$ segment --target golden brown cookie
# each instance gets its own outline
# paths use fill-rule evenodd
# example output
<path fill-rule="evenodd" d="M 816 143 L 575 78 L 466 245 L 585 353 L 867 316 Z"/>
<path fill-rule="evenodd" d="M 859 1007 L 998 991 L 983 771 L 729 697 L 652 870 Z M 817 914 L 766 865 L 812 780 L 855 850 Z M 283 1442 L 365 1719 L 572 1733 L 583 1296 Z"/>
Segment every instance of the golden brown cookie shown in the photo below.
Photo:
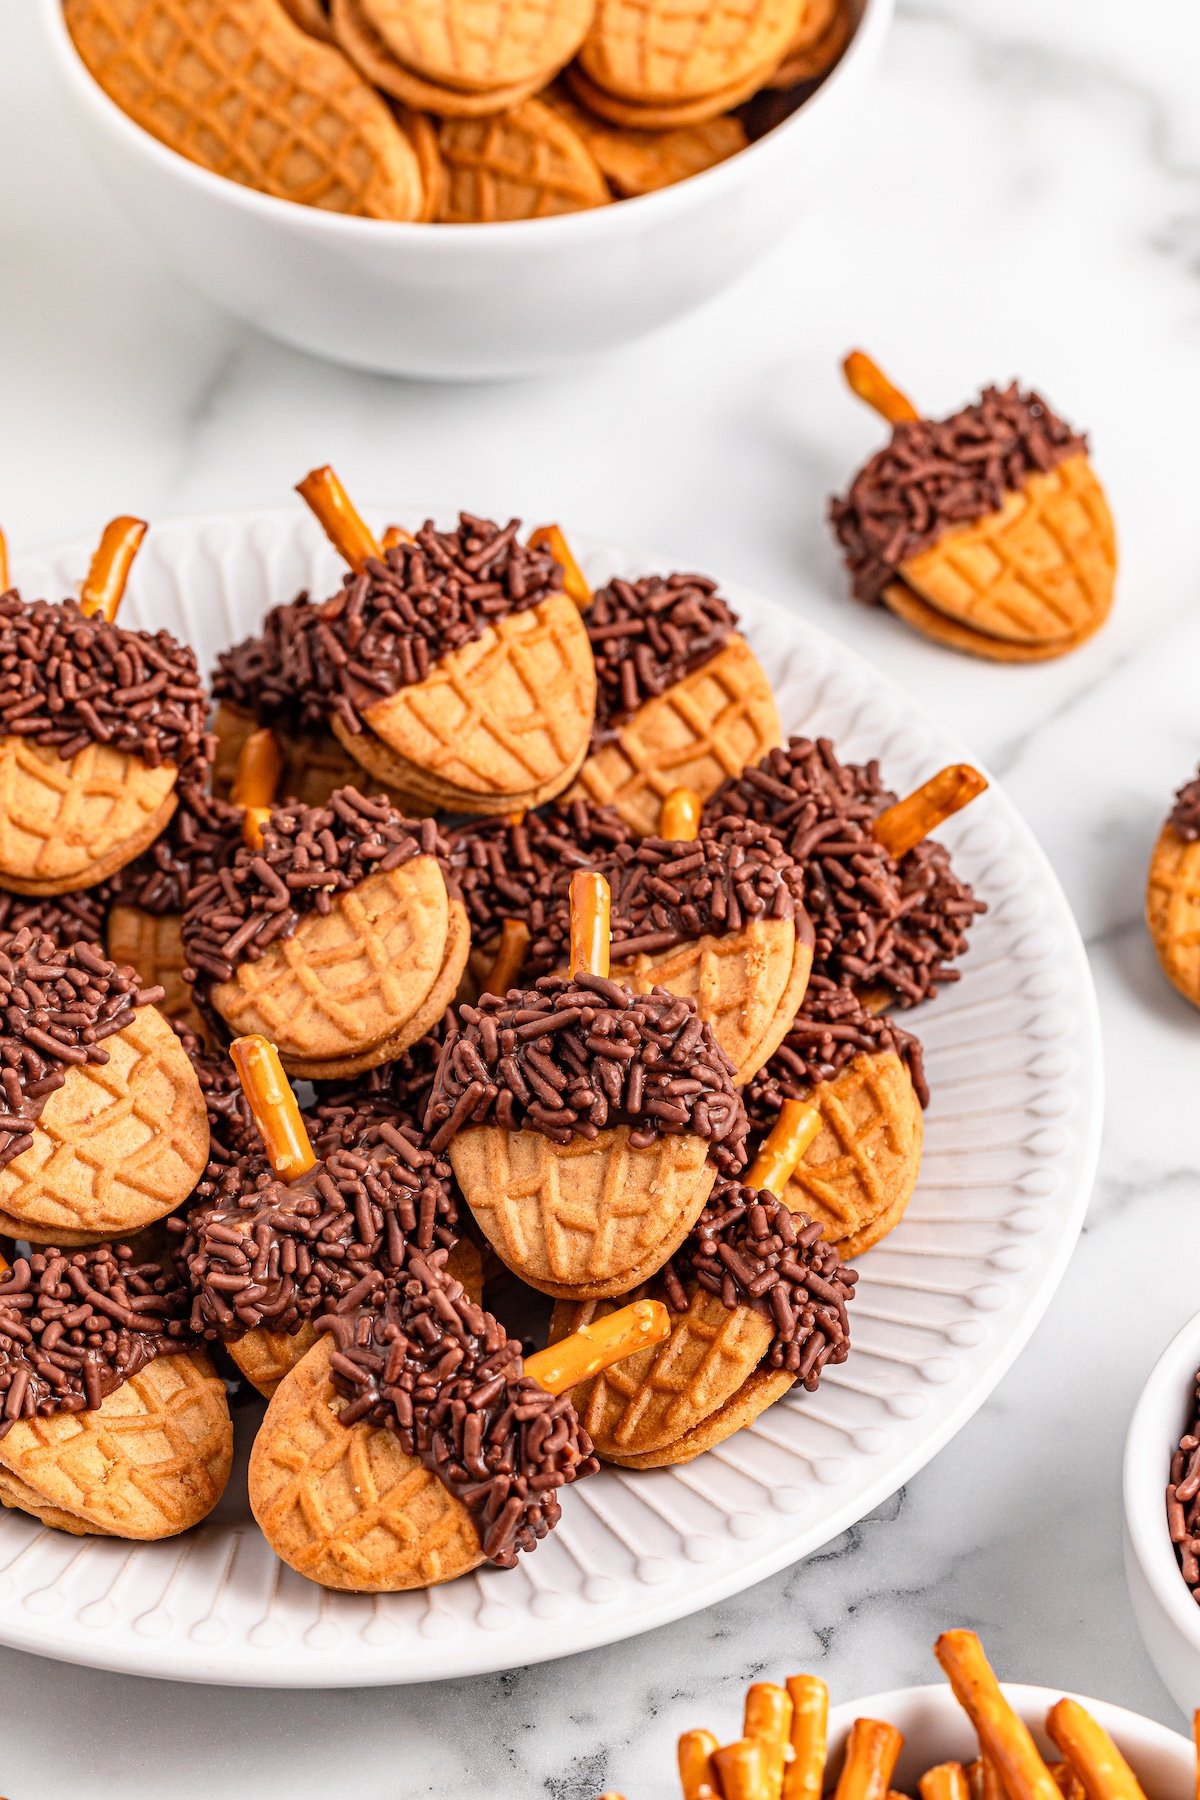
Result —
<path fill-rule="evenodd" d="M 522 82 L 547 82 L 578 50 L 592 21 L 595 0 L 419 0 L 361 0 L 365 12 L 395 59 L 429 83 L 459 91 L 490 93 Z"/>
<path fill-rule="evenodd" d="M 175 811 L 177 769 L 165 763 L 153 769 L 139 759 L 98 743 L 89 744 L 66 760 L 56 750 L 19 737 L 0 738 L 0 882 L 13 892 L 52 896 L 96 885 L 130 863 L 160 835 Z"/>
<path fill-rule="evenodd" d="M 586 109 L 600 118 L 621 127 L 648 132 L 674 131 L 703 124 L 729 112 L 760 90 L 774 70 L 775 63 L 771 60 L 734 83 L 707 95 L 670 102 L 638 102 L 611 93 L 590 78 L 578 62 L 571 64 L 563 74 L 571 91 Z"/>
<path fill-rule="evenodd" d="M 801 23 L 781 65 L 767 85 L 774 89 L 785 89 L 821 79 L 841 57 L 852 36 L 853 23 L 848 0 L 808 0 Z"/>
<path fill-rule="evenodd" d="M 722 1405 L 679 1438 L 657 1450 L 640 1453 L 622 1454 L 609 1459 L 621 1466 L 638 1469 L 685 1465 L 748 1426 L 795 1385 L 795 1377 L 786 1371 L 763 1368 L 752 1373 Z"/>
<path fill-rule="evenodd" d="M 705 171 L 747 147 L 748 138 L 741 120 L 726 114 L 701 123 L 665 131 L 638 130 L 621 127 L 596 117 L 574 102 L 564 87 L 548 90 L 545 99 L 569 121 L 587 145 L 610 187 L 619 197 L 628 198 L 655 191 Z"/>
<path fill-rule="evenodd" d="M 988 636 L 948 618 L 903 583 L 892 581 L 883 591 L 882 600 L 890 612 L 915 628 L 932 641 L 948 648 L 995 662 L 1029 664 L 1053 660 L 1078 648 L 1097 632 L 1104 621 L 1100 618 L 1075 635 L 1029 644 Z"/>
<path fill-rule="evenodd" d="M 1191 1003 L 1200 1007 L 1200 841 L 1185 841 L 1168 822 L 1157 839 L 1150 864 L 1146 900 L 1146 920 L 1162 969 L 1174 986 Z"/>
<path fill-rule="evenodd" d="M 429 112 L 441 117 L 480 117 L 521 103 L 541 87 L 543 78 L 539 75 L 504 88 L 479 92 L 452 89 L 426 80 L 394 57 L 368 14 L 362 0 L 331 0 L 331 20 L 339 45 L 364 77 L 394 99 L 422 113 Z"/>
<path fill-rule="evenodd" d="M 676 104 L 718 93 L 776 66 L 786 53 L 799 28 L 806 0 L 598 0 L 594 21 L 579 53 L 579 65 L 591 82 L 615 97 L 647 105 Z"/>
<path fill-rule="evenodd" d="M 532 99 L 512 110 L 483 119 L 450 119 L 443 122 L 437 142 L 447 175 L 441 221 L 453 224 L 483 223 L 557 215 L 608 204 L 612 198 L 602 173 L 586 143 L 566 119 L 540 101 Z"/>
<path fill-rule="evenodd" d="M 183 972 L 187 960 L 182 946 L 181 917 L 175 914 L 155 915 L 138 906 L 116 903 L 109 912 L 105 927 L 106 951 L 112 961 L 135 968 L 146 986 L 163 986 L 164 996 L 157 1006 L 166 1019 L 181 1021 L 203 1039 L 209 1036 L 209 1028 L 195 1005 L 190 984 L 184 979 Z"/>
<path fill-rule="evenodd" d="M 330 22 L 327 0 L 282 0 L 285 9 L 294 22 L 309 35 L 328 43 L 335 41 Z"/>

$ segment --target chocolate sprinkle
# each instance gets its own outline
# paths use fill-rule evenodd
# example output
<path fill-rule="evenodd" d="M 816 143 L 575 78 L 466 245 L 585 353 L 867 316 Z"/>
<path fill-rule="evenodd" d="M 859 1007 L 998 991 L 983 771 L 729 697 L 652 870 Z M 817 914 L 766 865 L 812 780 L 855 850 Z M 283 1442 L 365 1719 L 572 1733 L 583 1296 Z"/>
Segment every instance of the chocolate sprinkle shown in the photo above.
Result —
<path fill-rule="evenodd" d="M 289 1185 L 263 1169 L 248 1182 L 243 1166 L 233 1166 L 204 1187 L 204 1196 L 183 1221 L 172 1220 L 172 1227 L 183 1234 L 175 1259 L 193 1294 L 191 1327 L 199 1337 L 232 1340 L 260 1327 L 293 1335 L 304 1322 L 331 1310 L 349 1311 L 382 1301 L 385 1281 L 399 1274 L 408 1247 L 426 1252 L 455 1243 L 457 1216 L 449 1168 L 428 1153 L 415 1129 L 384 1120 L 353 1142 L 336 1147 L 309 1172 Z"/>
<path fill-rule="evenodd" d="M 225 1052 L 208 1052 L 198 1035 L 180 1020 L 171 1020 L 172 1026 L 196 1072 L 206 1107 L 210 1131 L 210 1159 L 204 1180 L 213 1181 L 224 1167 L 246 1160 L 265 1166 L 260 1136 L 232 1061 Z"/>
<path fill-rule="evenodd" d="M 659 1277 L 671 1310 L 682 1314 L 688 1308 L 688 1285 L 693 1282 L 719 1298 L 728 1309 L 747 1305 L 774 1325 L 774 1335 L 762 1365 L 791 1372 L 808 1391 L 816 1390 L 825 1364 L 845 1362 L 850 1346 L 847 1306 L 858 1278 L 856 1272 L 843 1266 L 837 1250 L 822 1240 L 822 1227 L 791 1211 L 768 1190 L 757 1190 L 733 1181 L 719 1181 L 694 1229 Z"/>
<path fill-rule="evenodd" d="M 690 1001 L 658 987 L 639 997 L 607 978 L 582 973 L 573 979 L 552 975 L 540 978 L 531 990 L 483 996 L 477 1006 L 462 1006 L 444 1047 L 425 1121 L 432 1150 L 442 1150 L 459 1131 L 473 1125 L 491 1125 L 503 1130 L 535 1129 L 560 1145 L 620 1125 L 630 1125 L 630 1146 L 645 1148 L 664 1135 L 689 1134 L 704 1140 L 719 1171 L 732 1174 L 745 1163 L 746 1114 L 733 1083 L 733 1067 Z"/>
<path fill-rule="evenodd" d="M 206 788 L 216 746 L 207 733 L 208 699 L 193 651 L 162 630 L 154 633 L 129 629 L 98 616 L 86 617 L 75 600 L 23 602 L 14 589 L 0 596 L 0 735 L 27 737 L 68 759 L 94 741 L 136 758 L 153 768 L 167 763 L 178 768 L 180 784 Z"/>
<path fill-rule="evenodd" d="M 51 897 L 30 896 L 0 891 L 0 936 L 9 937 L 27 929 L 38 935 L 48 935 L 64 946 L 80 941 L 103 945 L 104 925 L 108 909 L 108 890 L 105 884 L 99 887 Z"/>
<path fill-rule="evenodd" d="M 188 1297 L 181 1283 L 156 1263 L 138 1263 L 127 1245 L 104 1244 L 80 1250 L 37 1249 L 29 1257 L 19 1257 L 0 1277 L 0 1439 L 20 1420 L 98 1409 L 104 1398 L 159 1356 L 188 1350 L 192 1345 L 187 1326 Z"/>
<path fill-rule="evenodd" d="M 366 798 L 353 787 L 336 789 L 325 806 L 281 805 L 273 808 L 264 824 L 261 850 L 240 845 L 230 861 L 193 885 L 183 923 L 183 943 L 190 967 L 185 972 L 203 1004 L 213 984 L 230 980 L 240 963 L 259 960 L 273 943 L 294 933 L 303 915 L 331 911 L 335 897 L 356 887 L 372 874 L 388 872 L 423 854 L 444 856 L 447 848 L 432 820 L 410 821 L 398 814 L 384 798 Z"/>
<path fill-rule="evenodd" d="M 615 728 L 646 701 L 657 696 L 714 657 L 737 628 L 737 617 L 717 591 L 717 582 L 705 576 L 674 573 L 666 577 L 648 576 L 633 582 L 617 579 L 597 591 L 584 617 L 596 664 L 597 704 L 592 750 L 615 736 Z"/>
<path fill-rule="evenodd" d="M 545 931 L 548 910 L 568 888 L 572 871 L 593 866 L 634 835 L 614 807 L 598 807 L 581 799 L 547 806 L 516 822 L 502 818 L 466 822 L 449 833 L 451 862 L 470 918 L 474 945 L 494 944 L 507 918 L 525 923 L 535 941 Z"/>
<path fill-rule="evenodd" d="M 785 1099 L 805 1099 L 813 1086 L 836 1079 L 859 1055 L 896 1054 L 905 1063 L 922 1109 L 928 1105 L 929 1095 L 921 1045 L 915 1036 L 884 1016 L 871 1013 L 851 990 L 840 988 L 823 976 L 812 977 L 803 1004 L 782 1044 L 742 1090 L 752 1128 L 765 1133 L 774 1124 Z"/>
<path fill-rule="evenodd" d="M 158 917 L 185 912 L 193 886 L 202 878 L 227 863 L 241 845 L 242 811 L 209 794 L 190 787 L 180 793 L 179 804 L 164 832 L 148 850 L 104 884 L 104 891 L 113 903 L 126 904 Z"/>
<path fill-rule="evenodd" d="M 1166 1508 L 1169 1533 L 1183 1577 L 1196 1601 L 1200 1605 L 1200 1372 L 1195 1377 L 1190 1403 L 1188 1425 L 1171 1459 L 1169 1483 L 1166 1492 Z"/>
<path fill-rule="evenodd" d="M 161 1000 L 163 988 L 143 988 L 134 969 L 107 960 L 96 945 L 80 942 L 66 946 L 27 928 L 0 943 L 0 1106 L 0 1169 L 6 1166 L 32 1145 L 34 1125 L 51 1094 L 61 1088 L 71 1067 L 109 1062 L 101 1041 L 130 1024 L 135 1008 Z"/>
<path fill-rule="evenodd" d="M 265 615 L 261 632 L 220 653 L 212 678 L 213 697 L 253 716 L 260 723 L 275 724 L 298 733 L 325 724 L 326 708 L 312 661 L 311 627 L 319 609 L 304 592 L 294 600 L 275 606 Z"/>
<path fill-rule="evenodd" d="M 348 1401 L 339 1417 L 346 1426 L 363 1421 L 393 1430 L 406 1453 L 417 1458 L 469 1512 L 486 1559 L 499 1568 L 512 1568 L 520 1551 L 532 1551 L 561 1518 L 557 1488 L 597 1471 L 591 1443 L 567 1397 L 553 1397 L 522 1373 L 521 1349 L 494 1317 L 470 1300 L 459 1283 L 443 1271 L 441 1252 L 428 1258 L 413 1252 L 385 1307 L 375 1312 L 327 1315 L 317 1326 L 335 1339 L 330 1369 L 334 1388 Z"/>
<path fill-rule="evenodd" d="M 952 527 L 974 523 L 1000 510 L 1008 494 L 1023 491 L 1032 473 L 1051 469 L 1073 455 L 1086 454 L 1087 442 L 1060 419 L 1037 393 L 1020 391 L 1014 383 L 1002 390 L 986 388 L 979 401 L 941 421 L 905 421 L 894 426 L 890 442 L 863 466 L 845 497 L 831 500 L 829 517 L 846 554 L 854 596 L 865 603 L 877 603 L 904 563 L 935 544 Z"/>
<path fill-rule="evenodd" d="M 1200 838 L 1200 773 L 1181 787 L 1175 797 L 1175 803 L 1169 818 L 1169 823 L 1179 838 L 1186 842 L 1193 842 Z"/>
<path fill-rule="evenodd" d="M 306 1116 L 315 1151 L 324 1156 L 331 1147 L 357 1137 L 364 1128 L 387 1121 L 416 1126 L 425 1117 L 443 1045 L 453 1022 L 453 1012 L 448 1008 L 435 1027 L 394 1061 L 376 1067 L 348 1081 L 313 1083 L 317 1101 Z"/>

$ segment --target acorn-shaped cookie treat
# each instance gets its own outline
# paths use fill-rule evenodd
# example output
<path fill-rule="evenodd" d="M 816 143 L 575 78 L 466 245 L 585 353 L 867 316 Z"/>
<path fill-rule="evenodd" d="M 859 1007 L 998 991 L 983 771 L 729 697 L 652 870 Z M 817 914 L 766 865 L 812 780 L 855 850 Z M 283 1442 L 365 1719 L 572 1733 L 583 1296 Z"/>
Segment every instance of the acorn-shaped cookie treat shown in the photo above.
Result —
<path fill-rule="evenodd" d="M 0 1232 L 37 1243 L 78 1244 L 129 1235 L 174 1209 L 191 1193 L 208 1160 L 209 1130 L 201 1087 L 184 1047 L 156 1006 L 161 990 L 141 990 L 135 970 L 109 962 L 94 944 L 77 943 L 69 947 L 26 931 L 0 942 L 0 1076 L 5 1104 L 0 1119 Z"/>
<path fill-rule="evenodd" d="M 163 831 L 175 810 L 179 784 L 205 788 L 208 778 L 207 700 L 193 653 L 165 632 L 130 631 L 113 622 L 129 569 L 146 527 L 124 517 L 107 527 L 78 600 L 24 602 L 14 589 L 0 595 L 0 887 L 31 895 L 56 895 L 94 886 L 131 862 Z"/>
<path fill-rule="evenodd" d="M 747 1086 L 744 1097 L 753 1135 L 767 1134 L 787 1102 L 804 1103 L 819 1122 L 780 1195 L 791 1208 L 813 1220 L 845 1259 L 868 1251 L 900 1222 L 918 1180 L 923 1146 L 923 1110 L 929 1100 L 920 1045 L 914 1035 L 867 1009 L 853 992 L 815 976 L 799 1013 L 779 1049 Z"/>
<path fill-rule="evenodd" d="M 74 1534 L 149 1540 L 172 1536 L 200 1522 L 219 1501 L 230 1473 L 233 1434 L 224 1385 L 188 1328 L 188 1295 L 179 1280 L 156 1263 L 142 1263 L 124 1243 L 69 1251 L 39 1249 L 0 1272 L 0 1503 L 30 1513 L 47 1526 Z"/>
<path fill-rule="evenodd" d="M 1088 459 L 1086 439 L 1072 431 L 1035 392 L 987 388 L 979 400 L 941 422 L 925 420 L 860 351 L 844 364 L 850 386 L 893 427 L 891 442 L 862 468 L 846 496 L 831 503 L 830 518 L 846 553 L 857 599 L 882 604 L 937 642 L 993 661 L 1024 662 L 1051 659 L 1076 648 L 1101 628 L 1111 608 L 1116 566 L 1116 535 L 1104 493 Z"/>
<path fill-rule="evenodd" d="M 310 473 L 299 488 L 353 571 L 340 592 L 310 613 L 308 647 L 336 737 L 361 765 L 416 807 L 500 814 L 541 804 L 565 790 L 583 762 L 595 704 L 595 677 L 590 646 L 575 603 L 563 590 L 563 568 L 548 551 L 519 544 L 515 520 L 503 529 L 463 514 L 455 531 L 438 532 L 431 523 L 385 552 L 358 517 L 330 469 Z"/>
<path fill-rule="evenodd" d="M 648 835 L 657 829 L 660 805 L 672 788 L 689 787 L 703 798 L 781 741 L 779 722 L 771 687 L 752 650 L 737 630 L 737 618 L 707 577 L 678 574 L 630 581 L 615 579 L 596 593 L 584 616 L 596 663 L 597 684 L 596 718 L 588 757 L 572 792 L 615 808 L 635 832 Z"/>
<path fill-rule="evenodd" d="M 728 815 L 745 816 L 769 826 L 804 873 L 804 905 L 815 931 L 813 973 L 857 990 L 874 1009 L 896 1003 L 908 1007 L 935 995 L 941 986 L 958 978 L 954 962 L 965 952 L 972 920 L 986 908 L 953 870 L 947 849 L 928 834 L 987 787 L 982 775 L 964 764 L 943 769 L 900 802 L 884 787 L 877 763 L 841 763 L 828 739 L 795 738 L 720 788 L 703 810 L 706 823 L 717 825 Z"/>
<path fill-rule="evenodd" d="M 431 820 L 407 821 L 385 801 L 348 788 L 335 791 L 327 807 L 275 806 L 261 819 L 247 813 L 260 845 L 242 844 L 229 864 L 193 886 L 182 937 L 198 999 L 235 1034 L 261 1033 L 276 1043 L 289 1074 L 326 1078 L 351 1075 L 394 1058 L 432 1028 L 455 993 L 467 960 L 470 930 L 462 903 L 445 882 L 447 848 Z"/>
<path fill-rule="evenodd" d="M 555 1296 L 579 1298 L 626 1293 L 664 1264 L 699 1216 L 718 1172 L 733 1173 L 744 1161 L 745 1114 L 733 1084 L 733 1067 L 690 1001 L 657 988 L 639 997 L 607 977 L 608 890 L 601 877 L 582 872 L 572 878 L 572 950 L 569 976 L 544 976 L 530 989 L 483 995 L 477 1007 L 462 1006 L 445 1046 L 426 1120 L 432 1150 L 445 1150 L 477 1224 L 502 1260 L 530 1286 Z"/>
<path fill-rule="evenodd" d="M 594 1472 L 597 1465 L 566 1392 L 582 1378 L 663 1338 L 670 1327 L 663 1307 L 643 1301 L 523 1362 L 520 1344 L 441 1267 L 445 1252 L 410 1252 L 382 1307 L 360 1314 L 336 1313 L 321 1321 L 319 1342 L 278 1386 L 252 1449 L 249 1474 L 251 1508 L 270 1546 L 293 1569 L 325 1587 L 363 1592 L 393 1592 L 443 1583 L 489 1562 L 502 1570 L 515 1566 L 518 1553 L 532 1551 L 560 1519 L 559 1488 Z"/>
<path fill-rule="evenodd" d="M 659 836 L 629 840 L 593 865 L 609 884 L 611 895 L 611 977 L 641 994 L 657 986 L 691 999 L 734 1066 L 736 1083 L 746 1081 L 777 1048 L 802 1002 L 812 962 L 814 935 L 802 905 L 802 873 L 767 827 L 737 817 L 700 830 L 700 800 L 693 790 L 679 789 L 664 801 Z M 567 907 L 561 904 L 549 913 L 544 937 L 532 946 L 535 964 L 564 961 L 570 925 Z"/>
<path fill-rule="evenodd" d="M 457 1224 L 450 1169 L 425 1149 L 415 1128 L 382 1118 L 345 1134 L 318 1160 L 274 1048 L 259 1037 L 237 1039 L 231 1053 L 261 1136 L 257 1152 L 209 1175 L 180 1225 L 176 1260 L 194 1298 L 190 1322 L 197 1338 L 225 1342 L 242 1373 L 267 1396 L 316 1341 L 314 1322 L 328 1312 L 353 1311 L 380 1299 L 387 1281 L 400 1270 L 405 1245 L 423 1253 L 454 1248 Z"/>
<path fill-rule="evenodd" d="M 1163 971 L 1178 991 L 1194 1005 L 1200 1006 L 1200 773 L 1178 790 L 1173 808 L 1156 841 L 1150 865 L 1146 901 L 1148 927 Z"/>
<path fill-rule="evenodd" d="M 791 1171 L 820 1126 L 810 1108 L 788 1102 L 744 1183 L 720 1180 L 694 1231 L 646 1293 L 664 1299 L 671 1313 L 671 1334 L 666 1342 L 599 1376 L 571 1396 L 602 1460 L 643 1468 L 684 1464 L 747 1425 L 798 1381 L 811 1392 L 826 1364 L 844 1362 L 850 1345 L 847 1311 L 857 1277 L 821 1239 L 820 1226 L 791 1211 L 781 1198 Z M 604 1302 L 556 1306 L 551 1336 L 603 1315 Z"/>

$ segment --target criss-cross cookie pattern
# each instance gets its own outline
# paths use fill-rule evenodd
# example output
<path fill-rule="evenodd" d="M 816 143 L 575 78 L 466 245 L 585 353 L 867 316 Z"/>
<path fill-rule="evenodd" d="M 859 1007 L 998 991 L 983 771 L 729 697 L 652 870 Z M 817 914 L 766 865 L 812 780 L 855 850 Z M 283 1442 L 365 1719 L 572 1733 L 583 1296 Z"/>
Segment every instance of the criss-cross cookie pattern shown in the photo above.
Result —
<path fill-rule="evenodd" d="M 635 101 L 670 102 L 713 93 L 761 70 L 765 77 L 771 64 L 781 59 L 798 29 L 805 0 L 599 0 L 593 25 L 580 53 L 580 61 L 592 79 L 615 94 Z"/>
<path fill-rule="evenodd" d="M 1161 832 L 1151 860 L 1146 900 L 1147 922 L 1161 964 L 1170 981 L 1188 999 L 1200 1006 L 1200 841 L 1186 842 L 1169 825 Z"/>
<path fill-rule="evenodd" d="M 935 545 L 902 564 L 902 575 L 915 592 L 943 613 L 990 637 L 1034 643 L 1068 637 L 1095 625 L 1111 605 L 1116 556 L 1114 527 L 1105 497 L 1086 457 L 1074 455 L 1050 471 L 1032 473 L 1022 491 L 1011 493 L 998 513 L 944 534 Z"/>
<path fill-rule="evenodd" d="M 212 999 L 234 1035 L 258 1032 L 277 1043 L 284 1060 L 317 1060 L 365 1051 L 412 1016 L 426 999 L 442 966 L 449 925 L 449 900 L 441 870 L 433 858 L 421 855 L 391 871 L 374 875 L 335 899 L 329 914 L 306 914 L 291 936 L 276 941 L 259 961 L 242 963 L 234 980 L 216 985 Z"/>
<path fill-rule="evenodd" d="M 444 657 L 425 681 L 402 689 L 364 714 L 367 724 L 398 755 L 452 788 L 483 794 L 523 792 L 572 768 L 585 747 L 595 702 L 595 678 L 590 646 L 576 606 L 558 594 L 527 611 L 511 615 L 479 638 Z"/>
<path fill-rule="evenodd" d="M 137 906 L 118 904 L 111 909 L 105 928 L 107 953 L 113 961 L 135 967 L 146 986 L 162 986 L 165 994 L 158 1008 L 168 1019 L 180 1019 L 202 1036 L 205 1031 L 204 1022 L 194 1005 L 190 984 L 185 981 L 183 974 L 187 959 L 183 949 L 180 917 L 174 914 L 154 915 Z"/>
<path fill-rule="evenodd" d="M 906 1184 L 914 1180 L 922 1142 L 922 1122 L 919 1104 L 903 1061 L 893 1052 L 860 1056 L 832 1081 L 816 1084 L 805 1098 L 820 1113 L 821 1129 L 789 1183 L 784 1197 L 789 1206 L 823 1225 L 826 1237 L 834 1244 L 850 1237 L 895 1204 Z"/>
<path fill-rule="evenodd" d="M 574 54 L 586 32 L 594 12 L 594 0 L 414 0 L 366 0 L 366 11 L 393 55 L 432 83 L 470 90 L 491 90 L 550 76 Z"/>
<path fill-rule="evenodd" d="M 269 1398 L 279 1383 L 297 1364 L 318 1339 L 311 1321 L 305 1321 L 294 1335 L 272 1332 L 260 1327 L 231 1342 L 228 1349 L 238 1368 L 259 1392 Z"/>
<path fill-rule="evenodd" d="M 127 1234 L 165 1215 L 189 1195 L 206 1166 L 209 1148 L 207 1113 L 196 1074 L 178 1038 L 155 1007 L 140 1007 L 121 1031 L 104 1041 L 109 1061 L 69 1068 L 63 1086 L 50 1096 L 35 1126 L 32 1145 L 0 1172 L 0 1229 L 46 1242 L 81 1233 L 96 1239 Z"/>
<path fill-rule="evenodd" d="M 321 1341 L 278 1391 L 256 1441 L 250 1468 L 251 1503 L 267 1541 L 292 1567 L 327 1586 L 363 1591 L 427 1586 L 475 1567 L 482 1559 L 481 1543 L 466 1511 L 421 1463 L 405 1453 L 395 1435 L 383 1427 L 341 1425 L 339 1414 L 343 1404 L 328 1377 L 328 1340 Z"/>
<path fill-rule="evenodd" d="M 66 21 L 81 55 L 96 80 L 137 123 L 184 156 L 220 174 L 276 196 L 342 213 L 401 220 L 417 218 L 422 198 L 420 171 L 413 148 L 376 95 L 339 52 L 302 34 L 271 0 L 65 0 Z"/>
<path fill-rule="evenodd" d="M 193 1353 L 158 1358 L 106 1397 L 100 1409 L 18 1422 L 0 1442 L 0 1463 L 45 1503 L 124 1536 L 147 1538 L 171 1535 L 199 1521 L 211 1510 L 227 1481 L 232 1451 L 232 1431 L 224 1387 L 206 1357 Z"/>
<path fill-rule="evenodd" d="M 599 804 L 613 804 L 632 828 L 645 836 L 657 829 L 662 800 L 676 786 L 690 787 L 705 800 L 728 777 L 737 774 L 781 742 L 779 720 L 769 683 L 745 640 L 735 634 L 715 657 L 647 703 L 617 729 L 615 739 L 590 754 L 569 797 L 580 795 Z"/>
<path fill-rule="evenodd" d="M 152 770 L 138 759 L 101 744 L 89 744 L 69 759 L 62 759 L 53 747 L 40 746 L 20 737 L 0 738 L 0 867 L 18 879 L 42 882 L 88 877 L 115 848 L 161 829 L 168 822 L 162 811 L 169 804 L 177 770 L 166 764 Z"/>
<path fill-rule="evenodd" d="M 485 118 L 448 120 L 443 125 L 438 138 L 447 182 L 441 217 L 445 223 L 481 223 L 555 215 L 607 204 L 610 196 L 604 176 L 583 139 L 568 122 L 545 104 L 531 99 L 517 109 Z"/>
<path fill-rule="evenodd" d="M 630 1149 L 628 1126 L 559 1146 L 537 1131 L 506 1132 L 493 1127 L 471 1128 L 454 1138 L 449 1153 L 456 1175 L 478 1224 L 503 1260 L 534 1285 L 593 1288 L 640 1269 L 662 1247 L 654 1267 L 660 1266 L 699 1215 L 715 1176 L 703 1141 L 687 1135 L 665 1136 L 645 1149 Z"/>

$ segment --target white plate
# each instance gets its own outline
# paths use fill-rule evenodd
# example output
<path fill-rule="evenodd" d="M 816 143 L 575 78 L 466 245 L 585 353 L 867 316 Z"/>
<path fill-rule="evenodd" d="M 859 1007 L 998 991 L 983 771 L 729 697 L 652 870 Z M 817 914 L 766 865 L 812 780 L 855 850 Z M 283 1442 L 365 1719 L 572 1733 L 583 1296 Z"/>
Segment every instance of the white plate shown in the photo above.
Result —
<path fill-rule="evenodd" d="M 243 1452 L 223 1505 L 201 1529 L 155 1546 L 65 1537 L 16 1512 L 0 1518 L 0 1642 L 52 1657 L 137 1674 L 212 1682 L 298 1687 L 422 1681 L 506 1669 L 629 1637 L 708 1606 L 815 1551 L 878 1505 L 927 1462 L 981 1405 L 1031 1335 L 1065 1270 L 1088 1202 L 1098 1152 L 1102 1083 L 1096 1004 L 1085 954 L 1065 899 L 1033 836 L 996 786 L 943 834 L 991 911 L 976 926 L 960 983 L 910 1021 L 924 1040 L 933 1095 L 920 1184 L 901 1226 L 862 1261 L 849 1362 L 826 1371 L 817 1394 L 790 1396 L 725 1444 L 682 1469 L 638 1473 L 609 1470 L 565 1493 L 562 1526 L 513 1572 L 486 1571 L 422 1594 L 370 1597 L 325 1594 L 276 1562 L 246 1506 Z M 297 509 L 184 519 L 154 528 L 137 565 L 122 617 L 137 625 L 165 625 L 198 647 L 202 662 L 255 626 L 265 607 L 303 587 L 332 592 L 341 570 L 313 523 Z M 903 792 L 964 750 L 877 671 L 793 613 L 728 583 L 725 589 L 774 684 L 785 732 L 829 733 L 846 759 L 880 758 L 888 783 Z M 74 546 L 25 560 L 15 573 L 27 595 L 67 593 L 86 567 L 88 547 Z M 652 557 L 572 538 L 593 579 L 663 567 Z"/>

